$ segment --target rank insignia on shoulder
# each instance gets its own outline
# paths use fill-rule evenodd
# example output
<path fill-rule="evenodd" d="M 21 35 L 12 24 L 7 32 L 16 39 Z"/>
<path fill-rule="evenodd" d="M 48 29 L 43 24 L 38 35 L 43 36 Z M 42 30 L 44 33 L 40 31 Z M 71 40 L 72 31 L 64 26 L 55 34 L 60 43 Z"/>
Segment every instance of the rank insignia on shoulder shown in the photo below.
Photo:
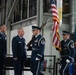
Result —
<path fill-rule="evenodd" d="M 74 44 L 71 44 L 71 48 L 74 48 Z"/>
<path fill-rule="evenodd" d="M 41 40 L 41 44 L 45 44 L 45 40 Z"/>

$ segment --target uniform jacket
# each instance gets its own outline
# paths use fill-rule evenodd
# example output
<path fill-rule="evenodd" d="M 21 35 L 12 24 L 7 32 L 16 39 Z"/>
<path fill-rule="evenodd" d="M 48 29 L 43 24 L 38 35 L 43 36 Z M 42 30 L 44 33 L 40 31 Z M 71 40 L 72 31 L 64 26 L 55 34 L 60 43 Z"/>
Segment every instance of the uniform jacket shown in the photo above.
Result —
<path fill-rule="evenodd" d="M 45 41 L 44 36 L 43 38 L 41 34 L 40 34 L 36 37 L 35 37 L 32 43 L 32 52 L 31 59 L 32 61 L 36 60 L 36 57 L 40 59 L 41 60 L 45 59 L 44 58 L 44 53 L 45 45 Z"/>
<path fill-rule="evenodd" d="M 61 57 L 70 58 L 68 59 L 74 58 L 75 53 L 74 42 L 71 40 L 69 39 L 65 41 L 63 40 L 61 41 L 61 45 L 62 51 L 60 52 L 61 56 Z"/>
<path fill-rule="evenodd" d="M 20 38 L 17 34 L 17 36 L 13 37 L 12 42 L 12 48 L 13 56 L 14 58 L 18 58 L 19 60 L 26 59 L 26 54 L 25 43 L 25 39 L 24 38 Z"/>
<path fill-rule="evenodd" d="M 5 56 L 7 50 L 6 45 L 6 35 L 4 33 L 0 32 L 0 58 L 6 57 Z"/>

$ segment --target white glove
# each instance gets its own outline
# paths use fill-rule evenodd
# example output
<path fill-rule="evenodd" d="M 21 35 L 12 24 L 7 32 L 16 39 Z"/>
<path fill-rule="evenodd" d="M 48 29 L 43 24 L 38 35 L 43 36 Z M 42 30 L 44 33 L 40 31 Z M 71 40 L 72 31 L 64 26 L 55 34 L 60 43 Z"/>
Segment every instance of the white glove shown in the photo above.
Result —
<path fill-rule="evenodd" d="M 26 47 L 25 45 L 25 49 L 28 49 L 27 45 Z"/>
<path fill-rule="evenodd" d="M 12 59 L 17 60 L 19 58 L 14 58 Z"/>
<path fill-rule="evenodd" d="M 66 63 L 70 63 L 70 60 L 68 59 L 67 58 Z"/>
<path fill-rule="evenodd" d="M 36 61 L 39 61 L 41 59 L 37 58 L 36 57 Z"/>

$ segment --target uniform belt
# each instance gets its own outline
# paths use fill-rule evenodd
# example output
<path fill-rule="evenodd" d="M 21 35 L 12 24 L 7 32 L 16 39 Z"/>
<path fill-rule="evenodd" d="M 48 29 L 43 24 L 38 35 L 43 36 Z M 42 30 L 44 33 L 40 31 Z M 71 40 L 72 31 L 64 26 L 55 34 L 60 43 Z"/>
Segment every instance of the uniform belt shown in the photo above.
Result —
<path fill-rule="evenodd" d="M 34 50 L 38 50 L 40 49 L 34 48 L 31 49 Z"/>
<path fill-rule="evenodd" d="M 63 55 L 60 57 L 68 57 L 70 55 Z"/>

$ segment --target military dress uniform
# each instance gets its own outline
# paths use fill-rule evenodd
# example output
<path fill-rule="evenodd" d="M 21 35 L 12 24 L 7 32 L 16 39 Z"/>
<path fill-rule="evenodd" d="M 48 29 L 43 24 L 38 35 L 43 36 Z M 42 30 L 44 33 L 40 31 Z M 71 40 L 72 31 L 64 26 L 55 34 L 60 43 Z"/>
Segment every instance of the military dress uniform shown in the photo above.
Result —
<path fill-rule="evenodd" d="M 31 66 L 30 64 L 31 71 L 33 74 L 34 75 L 43 75 L 41 72 L 41 64 L 44 59 L 44 51 L 45 45 L 45 41 L 44 37 L 40 34 L 36 35 L 38 36 L 35 36 L 33 41 L 32 42 L 32 48 L 31 61 Z M 37 57 L 39 60 L 36 60 Z"/>
<path fill-rule="evenodd" d="M 75 51 L 74 44 L 73 40 L 68 39 L 66 40 L 62 40 L 61 43 L 61 49 L 62 49 L 60 53 L 61 57 L 61 64 L 60 75 L 72 75 L 71 72 L 73 68 L 70 68 L 70 67 L 74 62 L 74 55 Z M 67 32 L 66 31 L 66 33 L 67 33 Z M 71 71 L 70 72 L 70 70 L 71 70 Z"/>
<path fill-rule="evenodd" d="M 6 34 L 1 32 L 0 33 L 0 75 L 3 75 L 3 68 L 4 62 L 6 55 L 7 48 L 6 47 Z"/>
<path fill-rule="evenodd" d="M 26 54 L 25 43 L 25 39 L 20 37 L 18 35 L 14 37 L 13 36 L 12 42 L 12 46 L 13 58 L 17 58 L 17 60 L 14 60 L 14 71 L 15 75 L 22 75 L 22 71 L 24 64 L 26 61 Z"/>

